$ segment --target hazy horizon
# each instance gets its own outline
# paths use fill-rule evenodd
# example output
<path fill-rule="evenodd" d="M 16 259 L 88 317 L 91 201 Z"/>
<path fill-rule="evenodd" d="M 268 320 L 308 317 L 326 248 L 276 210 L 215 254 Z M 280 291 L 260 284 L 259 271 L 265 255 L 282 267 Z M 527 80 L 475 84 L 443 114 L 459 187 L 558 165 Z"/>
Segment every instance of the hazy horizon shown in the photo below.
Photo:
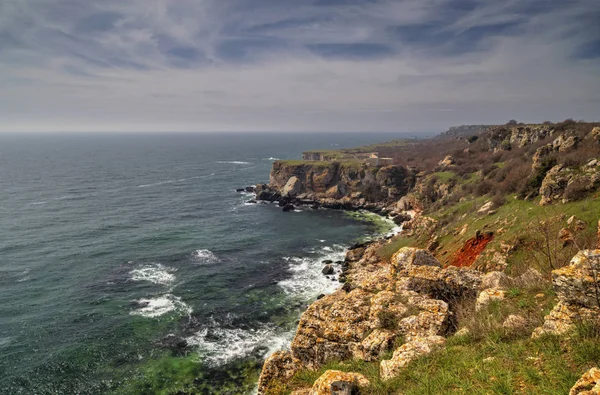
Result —
<path fill-rule="evenodd" d="M 0 132 L 144 132 L 403 132 L 411 134 L 437 134 L 456 124 L 503 124 L 512 119 L 527 123 L 572 119 L 597 120 L 600 101 L 600 2 L 594 0 L 552 1 L 537 0 L 509 1 L 461 0 L 308 0 L 291 3 L 271 0 L 110 0 L 95 4 L 80 0 L 5 0 L 0 7 Z"/>

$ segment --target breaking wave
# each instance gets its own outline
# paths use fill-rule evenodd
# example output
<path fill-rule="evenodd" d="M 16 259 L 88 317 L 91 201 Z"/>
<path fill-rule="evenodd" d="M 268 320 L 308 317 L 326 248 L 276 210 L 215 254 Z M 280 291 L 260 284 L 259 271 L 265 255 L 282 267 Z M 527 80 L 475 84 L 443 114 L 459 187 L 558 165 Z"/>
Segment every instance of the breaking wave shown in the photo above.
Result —
<path fill-rule="evenodd" d="M 172 273 L 177 270 L 174 268 L 170 268 L 158 263 L 152 263 L 135 269 L 130 272 L 131 279 L 135 281 L 147 281 L 155 284 L 166 285 L 172 284 L 175 280 L 175 275 Z"/>
<path fill-rule="evenodd" d="M 201 263 L 215 263 L 219 261 L 220 259 L 211 251 L 207 249 L 200 249 L 193 252 L 192 255 L 195 261 Z"/>
<path fill-rule="evenodd" d="M 129 314 L 133 315 L 137 315 L 149 318 L 156 318 L 171 312 L 178 312 L 182 314 L 189 315 L 192 313 L 192 309 L 186 303 L 182 302 L 180 297 L 175 296 L 171 294 L 167 294 L 152 298 L 143 298 L 134 302 L 140 307 Z"/>
<path fill-rule="evenodd" d="M 339 261 L 343 261 L 345 257 L 346 249 L 343 245 L 325 246 L 311 251 L 311 255 L 306 257 L 283 257 L 289 264 L 288 269 L 292 274 L 290 278 L 279 282 L 278 284 L 287 294 L 300 297 L 306 300 L 312 299 L 322 293 L 329 293 L 333 292 L 339 288 L 341 284 L 337 281 L 338 276 L 341 271 L 341 265 L 333 264 L 334 268 L 334 274 L 326 276 L 322 272 L 324 265 L 323 260 Z"/>
<path fill-rule="evenodd" d="M 246 329 L 236 328 L 226 328 L 219 325 L 213 321 L 207 326 L 186 339 L 188 343 L 198 347 L 198 351 L 204 363 L 210 366 L 220 366 L 230 362 L 239 358 L 243 358 L 254 355 L 260 359 L 278 350 L 284 349 L 288 347 L 293 337 L 293 332 L 287 331 L 285 332 L 278 330 L 276 326 L 272 324 L 266 324 L 257 328 Z"/>

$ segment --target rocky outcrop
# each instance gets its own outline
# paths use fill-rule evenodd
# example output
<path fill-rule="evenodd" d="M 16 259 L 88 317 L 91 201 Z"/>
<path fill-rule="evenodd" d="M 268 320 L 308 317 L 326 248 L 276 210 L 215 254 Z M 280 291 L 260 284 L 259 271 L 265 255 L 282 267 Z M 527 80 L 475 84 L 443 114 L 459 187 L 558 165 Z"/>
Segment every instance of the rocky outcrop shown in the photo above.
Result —
<path fill-rule="evenodd" d="M 392 358 L 386 371 L 392 372 L 399 368 L 401 360 L 406 360 L 404 352 L 417 353 L 440 342 L 439 337 L 452 332 L 454 318 L 451 308 L 453 302 L 463 298 L 474 297 L 481 283 L 481 274 L 472 270 L 452 267 L 446 269 L 427 251 L 414 248 L 403 248 L 394 255 L 389 263 L 380 261 L 376 254 L 383 240 L 367 245 L 358 245 L 347 253 L 343 275 L 345 281 L 344 288 L 313 302 L 302 315 L 289 352 L 280 353 L 268 359 L 261 375 L 261 388 L 267 388 L 269 380 L 289 377 L 299 369 L 315 369 L 330 361 L 336 360 L 357 359 L 368 361 L 378 360 L 401 339 L 412 344 L 396 354 L 403 357 Z"/>
<path fill-rule="evenodd" d="M 552 272 L 553 285 L 558 298 L 558 303 L 546 317 L 543 325 L 534 331 L 533 337 L 538 337 L 544 334 L 563 334 L 572 330 L 577 323 L 590 322 L 600 325 L 600 250 L 584 250 L 576 254 L 569 265 Z"/>
<path fill-rule="evenodd" d="M 508 150 L 512 148 L 522 147 L 533 144 L 536 142 L 554 134 L 556 130 L 553 125 L 535 125 L 505 125 L 492 127 L 488 129 L 487 137 L 490 149 L 495 150 Z"/>
<path fill-rule="evenodd" d="M 583 198 L 586 194 L 596 190 L 600 185 L 600 162 L 595 163 L 591 163 L 581 168 L 571 168 L 561 165 L 557 165 L 551 168 L 545 176 L 539 191 L 541 198 L 540 205 L 546 205 L 555 202 L 566 202 Z"/>
<path fill-rule="evenodd" d="M 586 136 L 586 139 L 596 143 L 600 143 L 600 127 L 594 127 L 590 133 Z"/>
<path fill-rule="evenodd" d="M 440 336 L 431 336 L 423 338 L 421 337 L 416 338 L 411 341 L 406 343 L 394 351 L 392 358 L 389 360 L 385 360 L 380 363 L 380 377 L 384 380 L 388 380 L 397 376 L 409 363 L 418 358 L 432 352 L 445 346 L 446 339 Z"/>
<path fill-rule="evenodd" d="M 445 169 L 449 168 L 455 164 L 456 163 L 454 158 L 450 155 L 448 155 L 438 163 L 438 167 L 441 169 Z"/>
<path fill-rule="evenodd" d="M 276 380 L 284 381 L 292 377 L 296 372 L 300 365 L 295 361 L 290 351 L 278 351 L 269 356 L 265 361 L 259 377 L 258 386 L 258 394 L 267 394 L 269 385 Z"/>
<path fill-rule="evenodd" d="M 581 377 L 570 390 L 569 395 L 600 395 L 600 369 L 593 367 Z"/>

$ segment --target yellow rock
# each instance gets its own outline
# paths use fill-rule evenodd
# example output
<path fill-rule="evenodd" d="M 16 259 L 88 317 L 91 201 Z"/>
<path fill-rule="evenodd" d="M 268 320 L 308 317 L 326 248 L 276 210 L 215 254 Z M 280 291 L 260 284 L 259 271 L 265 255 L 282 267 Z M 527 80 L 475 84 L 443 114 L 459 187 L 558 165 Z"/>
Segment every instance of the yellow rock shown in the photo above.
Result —
<path fill-rule="evenodd" d="M 369 380 L 361 374 L 355 373 L 348 373 L 335 370 L 329 370 L 316 380 L 309 395 L 349 395 L 354 394 L 359 387 L 364 387 L 370 384 Z"/>
<path fill-rule="evenodd" d="M 569 395 L 600 395 L 600 369 L 594 367 L 584 374 L 575 384 L 570 391 Z"/>

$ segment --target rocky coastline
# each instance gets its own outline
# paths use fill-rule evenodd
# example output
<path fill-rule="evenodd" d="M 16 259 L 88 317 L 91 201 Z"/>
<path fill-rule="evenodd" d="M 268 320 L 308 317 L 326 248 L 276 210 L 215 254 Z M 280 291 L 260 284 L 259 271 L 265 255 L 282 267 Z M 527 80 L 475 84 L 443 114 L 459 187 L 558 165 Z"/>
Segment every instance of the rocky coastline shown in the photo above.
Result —
<path fill-rule="evenodd" d="M 467 305 L 475 313 L 505 300 L 515 287 L 526 289 L 542 289 L 550 280 L 558 301 L 541 322 L 534 322 L 518 314 L 512 314 L 502 319 L 501 328 L 507 334 L 525 331 L 531 339 L 547 335 L 563 335 L 574 329 L 581 320 L 600 326 L 599 272 L 600 250 L 583 249 L 567 264 L 552 271 L 552 277 L 531 267 L 515 277 L 505 273 L 506 257 L 517 247 L 501 245 L 501 252 L 490 250 L 495 234 L 484 227 L 465 243 L 454 256 L 440 262 L 446 251 L 439 251 L 441 233 L 438 221 L 425 213 L 424 207 L 433 203 L 426 197 L 436 193 L 436 199 L 447 199 L 453 192 L 454 185 L 442 179 L 431 179 L 406 166 L 392 165 L 373 168 L 363 164 L 336 162 L 278 161 L 273 164 L 269 183 L 237 190 L 256 194 L 252 202 L 271 202 L 287 212 L 302 207 L 369 211 L 391 219 L 402 227 L 403 238 L 423 234 L 427 245 L 395 248 L 391 257 L 382 257 L 380 252 L 392 243 L 389 236 L 351 246 L 341 264 L 340 288 L 332 294 L 319 296 L 302 315 L 289 350 L 276 352 L 266 359 L 258 383 L 258 395 L 288 393 L 284 384 L 301 371 L 316 371 L 333 362 L 356 360 L 379 364 L 378 380 L 385 382 L 399 376 L 413 360 L 446 348 L 446 339 L 469 335 L 469 330 L 460 317 Z M 369 386 L 369 380 L 361 373 L 326 370 L 312 385 L 294 389 L 294 395 L 354 394 Z M 491 152 L 502 148 L 500 140 L 524 146 L 552 137 L 554 129 L 544 126 L 512 129 L 493 128 L 483 137 L 488 139 Z M 573 387 L 572 394 L 596 394 L 600 392 L 579 392 L 576 388 L 600 388 L 600 377 L 593 368 Z M 496 215 L 497 210 L 491 200 L 475 209 L 475 217 L 484 218 Z M 559 139 L 556 150 L 572 150 L 578 139 Z M 515 223 L 507 220 L 494 222 L 500 236 Z M 533 172 L 537 165 L 550 149 L 543 145 L 534 156 Z M 438 165 L 441 170 L 453 169 L 454 159 L 446 155 Z M 541 206 L 549 204 L 546 191 L 549 183 L 545 179 L 540 188 Z M 572 217 L 564 232 L 577 232 L 570 229 L 572 223 L 584 229 L 586 225 Z M 453 236 L 458 238 L 467 232 L 467 224 L 454 230 Z M 588 170 L 586 174 L 596 186 L 597 170 Z M 332 262 L 324 262 L 324 273 L 331 269 Z M 490 258 L 492 263 L 480 264 L 480 258 Z M 548 170 L 547 178 L 555 174 Z"/>

